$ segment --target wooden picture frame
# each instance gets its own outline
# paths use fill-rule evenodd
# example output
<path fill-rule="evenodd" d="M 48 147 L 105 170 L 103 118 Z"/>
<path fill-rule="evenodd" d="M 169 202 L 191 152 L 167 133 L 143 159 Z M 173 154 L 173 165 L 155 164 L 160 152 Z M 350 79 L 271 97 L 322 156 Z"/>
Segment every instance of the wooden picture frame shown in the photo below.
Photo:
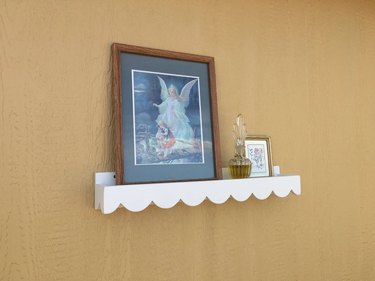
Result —
<path fill-rule="evenodd" d="M 273 164 L 271 146 L 271 138 L 268 136 L 247 136 L 245 140 L 245 154 L 247 158 L 249 158 L 252 163 L 252 167 L 250 177 L 264 177 L 273 175 Z"/>
<path fill-rule="evenodd" d="M 220 147 L 216 92 L 214 58 L 210 57 L 115 43 L 112 45 L 113 65 L 113 86 L 115 123 L 114 134 L 116 184 L 128 184 L 206 180 L 222 179 L 220 153 Z"/>

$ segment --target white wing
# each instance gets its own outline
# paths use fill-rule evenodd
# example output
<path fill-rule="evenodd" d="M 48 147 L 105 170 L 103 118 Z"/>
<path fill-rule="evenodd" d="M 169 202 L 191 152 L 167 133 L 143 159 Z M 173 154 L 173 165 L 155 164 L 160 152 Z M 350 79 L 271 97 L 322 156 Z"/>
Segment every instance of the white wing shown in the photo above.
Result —
<path fill-rule="evenodd" d="M 189 82 L 183 87 L 180 95 L 182 103 L 183 103 L 185 108 L 186 107 L 189 105 L 189 97 L 191 89 L 197 81 L 197 79 L 196 79 Z"/>
<path fill-rule="evenodd" d="M 157 76 L 158 77 L 161 88 L 161 92 L 160 97 L 162 101 L 166 100 L 168 97 L 168 90 L 165 82 L 161 77 Z"/>

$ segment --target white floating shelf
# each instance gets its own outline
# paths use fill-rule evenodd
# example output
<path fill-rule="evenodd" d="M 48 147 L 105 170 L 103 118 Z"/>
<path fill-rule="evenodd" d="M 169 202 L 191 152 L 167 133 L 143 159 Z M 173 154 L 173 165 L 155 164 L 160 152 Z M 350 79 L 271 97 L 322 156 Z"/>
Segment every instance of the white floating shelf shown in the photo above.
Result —
<path fill-rule="evenodd" d="M 121 205 L 130 211 L 135 212 L 142 211 L 152 203 L 161 208 L 171 208 L 180 201 L 184 202 L 187 206 L 196 206 L 203 202 L 206 198 L 216 204 L 221 204 L 227 201 L 231 197 L 238 201 L 245 201 L 252 195 L 261 200 L 266 199 L 272 192 L 279 197 L 286 197 L 292 190 L 295 195 L 301 195 L 300 175 L 282 175 L 269 177 L 238 179 L 232 179 L 201 181 L 165 183 L 126 185 L 115 185 L 115 173 L 111 172 L 96 173 L 95 182 L 95 209 L 101 209 L 103 214 L 108 214 L 113 212 Z M 224 175 L 227 174 L 224 168 Z"/>

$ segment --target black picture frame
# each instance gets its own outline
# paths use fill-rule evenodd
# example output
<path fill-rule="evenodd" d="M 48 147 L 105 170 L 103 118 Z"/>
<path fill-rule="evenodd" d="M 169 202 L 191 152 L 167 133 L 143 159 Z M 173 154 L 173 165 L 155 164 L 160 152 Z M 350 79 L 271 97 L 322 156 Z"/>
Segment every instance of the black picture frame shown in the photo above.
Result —
<path fill-rule="evenodd" d="M 113 86 L 115 123 L 114 134 L 116 185 L 131 184 L 222 179 L 218 118 L 216 92 L 214 58 L 210 57 L 116 43 L 112 46 L 113 66 Z"/>

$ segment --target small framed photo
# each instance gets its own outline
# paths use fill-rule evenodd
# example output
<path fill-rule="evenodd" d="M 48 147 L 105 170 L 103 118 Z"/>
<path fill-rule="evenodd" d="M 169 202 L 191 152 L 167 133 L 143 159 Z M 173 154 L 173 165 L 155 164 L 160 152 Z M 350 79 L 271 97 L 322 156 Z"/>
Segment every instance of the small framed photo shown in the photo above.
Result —
<path fill-rule="evenodd" d="M 115 125 L 114 133 L 116 184 L 131 184 L 222 179 L 222 174 L 220 164 L 220 150 L 216 94 L 214 61 L 212 57 L 114 43 L 112 47 L 113 63 L 113 82 Z"/>
<path fill-rule="evenodd" d="M 250 177 L 264 177 L 273 175 L 273 168 L 271 146 L 271 141 L 270 137 L 266 136 L 247 136 L 245 142 L 245 151 L 246 157 L 248 157 L 252 163 L 252 168 L 251 172 Z"/>

